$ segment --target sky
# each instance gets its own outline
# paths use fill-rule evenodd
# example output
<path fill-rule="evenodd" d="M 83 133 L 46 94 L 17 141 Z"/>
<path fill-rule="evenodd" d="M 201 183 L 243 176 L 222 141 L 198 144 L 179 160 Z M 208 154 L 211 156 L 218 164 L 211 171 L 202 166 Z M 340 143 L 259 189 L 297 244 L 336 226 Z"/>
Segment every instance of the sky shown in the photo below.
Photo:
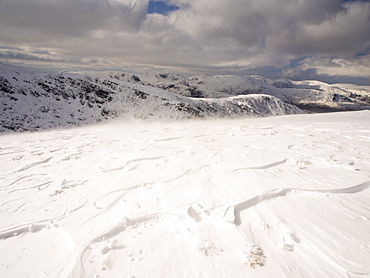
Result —
<path fill-rule="evenodd" d="M 318 0 L 174 0 L 163 1 L 129 0 L 0 0 L 0 62 L 26 66 L 72 70 L 172 71 L 187 75 L 200 74 L 231 74 L 242 75 L 257 74 L 271 78 L 285 78 L 294 80 L 315 79 L 331 83 L 351 83 L 370 85 L 370 1 Z"/>

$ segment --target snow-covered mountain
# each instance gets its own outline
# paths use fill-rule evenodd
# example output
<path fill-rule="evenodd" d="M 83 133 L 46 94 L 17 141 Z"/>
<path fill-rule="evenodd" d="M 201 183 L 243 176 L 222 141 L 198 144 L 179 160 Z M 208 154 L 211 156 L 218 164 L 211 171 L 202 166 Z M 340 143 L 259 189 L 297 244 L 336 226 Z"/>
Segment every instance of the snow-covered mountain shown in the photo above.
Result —
<path fill-rule="evenodd" d="M 286 80 L 273 80 L 258 76 L 244 76 L 222 75 L 207 76 L 203 75 L 186 78 L 176 74 L 170 73 L 147 73 L 139 74 L 117 73 L 110 73 L 109 76 L 116 79 L 153 86 L 181 95 L 190 97 L 223 98 L 236 95 L 265 94 L 277 97 L 286 102 L 292 104 L 310 112 L 327 112 L 353 110 L 361 110 L 370 108 L 370 90 L 367 88 L 346 88 L 317 81 L 309 81 L 297 82 Z"/>
<path fill-rule="evenodd" d="M 370 277 L 370 247 L 369 243 L 370 219 L 370 110 L 338 113 L 289 115 L 278 117 L 241 117 L 237 119 L 170 121 L 110 121 L 104 124 L 64 129 L 54 129 L 41 132 L 3 133 L 0 138 L 0 277 L 54 277 L 58 278 L 163 277 Z M 99 122 L 119 117 L 182 119 L 187 118 L 231 117 L 245 115 L 279 115 L 302 112 L 297 108 L 273 96 L 252 94 L 214 99 L 189 98 L 137 83 L 70 73 L 57 73 L 0 65 L 1 130 L 25 130 Z M 283 90 L 286 83 L 295 89 L 318 84 L 282 82 L 271 86 Z M 218 77 L 203 77 L 205 83 Z M 224 77 L 236 81 L 238 77 Z"/>
<path fill-rule="evenodd" d="M 121 80 L 62 72 L 53 72 L 0 64 L 0 103 L 2 113 L 0 119 L 0 131 L 9 130 L 31 130 L 64 126 L 72 126 L 99 122 L 118 117 L 149 119 L 175 119 L 221 117 L 258 116 L 284 115 L 289 114 L 304 113 L 300 109 L 293 105 L 288 104 L 273 96 L 267 95 L 259 95 L 237 96 L 215 99 L 202 99 L 190 98 L 162 90 L 158 88 Z"/>

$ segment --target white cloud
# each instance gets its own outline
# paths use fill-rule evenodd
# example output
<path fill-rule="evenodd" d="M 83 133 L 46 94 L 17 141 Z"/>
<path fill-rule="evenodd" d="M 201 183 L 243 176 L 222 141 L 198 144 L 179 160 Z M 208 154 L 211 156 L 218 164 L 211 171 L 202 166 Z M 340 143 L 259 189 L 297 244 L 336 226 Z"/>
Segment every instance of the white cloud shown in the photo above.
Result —
<path fill-rule="evenodd" d="M 365 55 L 367 56 L 362 56 L 344 59 L 345 58 L 332 58 L 310 57 L 303 60 L 301 62 L 296 68 L 287 70 L 285 71 L 285 75 L 292 78 L 301 74 L 306 71 L 313 70 L 319 75 L 338 76 L 353 76 L 365 78 L 370 78 L 370 55 Z"/>

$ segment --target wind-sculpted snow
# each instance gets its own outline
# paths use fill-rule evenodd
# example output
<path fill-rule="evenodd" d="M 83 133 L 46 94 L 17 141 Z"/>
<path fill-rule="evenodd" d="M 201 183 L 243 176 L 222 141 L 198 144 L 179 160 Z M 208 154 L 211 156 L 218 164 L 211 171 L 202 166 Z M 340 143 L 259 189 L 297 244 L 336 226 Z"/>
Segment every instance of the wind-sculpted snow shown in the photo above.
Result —
<path fill-rule="evenodd" d="M 0 277 L 77 277 L 344 277 L 368 277 L 370 273 L 370 247 L 369 242 L 370 220 L 370 111 L 323 114 L 307 114 L 276 117 L 173 122 L 113 121 L 105 124 L 39 132 L 4 133 L 0 137 Z"/>
<path fill-rule="evenodd" d="M 279 197 L 283 197 L 289 194 L 293 194 L 297 192 L 312 192 L 326 194 L 330 193 L 335 194 L 343 193 L 348 194 L 357 193 L 369 188 L 370 184 L 370 181 L 361 184 L 346 188 L 334 189 L 322 189 L 318 190 L 310 189 L 290 188 L 286 188 L 272 191 L 258 195 L 250 199 L 235 205 L 234 208 L 234 219 L 233 223 L 238 226 L 241 225 L 241 218 L 240 213 L 244 210 L 248 209 L 256 205 L 261 202 L 271 200 Z"/>
<path fill-rule="evenodd" d="M 2 113 L 0 119 L 0 130 L 33 130 L 67 126 L 72 126 L 96 123 L 116 118 L 143 119 L 163 119 L 178 120 L 194 118 L 215 118 L 250 116 L 270 116 L 303 113 L 303 111 L 274 97 L 261 95 L 245 96 L 214 100 L 208 99 L 193 99 L 167 92 L 160 89 L 112 79 L 102 78 L 65 73 L 53 73 L 6 65 L 0 65 L 0 97 Z"/>

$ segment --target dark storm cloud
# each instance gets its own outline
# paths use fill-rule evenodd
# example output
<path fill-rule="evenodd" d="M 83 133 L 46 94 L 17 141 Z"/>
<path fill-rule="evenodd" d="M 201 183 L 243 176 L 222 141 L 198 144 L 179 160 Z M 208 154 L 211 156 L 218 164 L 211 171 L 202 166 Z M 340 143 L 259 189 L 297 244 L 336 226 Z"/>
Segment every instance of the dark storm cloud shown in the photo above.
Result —
<path fill-rule="evenodd" d="M 91 31 L 98 29 L 110 29 L 115 28 L 121 30 L 135 31 L 139 29 L 141 22 L 145 20 L 147 7 L 134 2 L 130 2 L 91 0 L 65 0 L 61 1 L 53 0 L 32 0 L 28 1 L 20 0 L 2 0 L 0 12 L 0 22 L 2 26 L 6 26 L 13 30 L 27 30 L 33 33 L 41 33 L 52 38 L 63 36 L 82 36 Z"/>
<path fill-rule="evenodd" d="M 173 0 L 163 1 L 166 5 L 180 8 L 164 15 L 156 13 L 148 15 L 148 1 L 144 0 L 27 0 L 2 0 L 0 12 L 0 44 L 6 47 L 20 48 L 30 52 L 40 49 L 53 53 L 53 57 L 59 57 L 61 61 L 80 61 L 87 65 L 89 61 L 97 60 L 102 67 L 141 65 L 164 67 L 185 71 L 217 73 L 230 72 L 239 73 L 265 71 L 294 76 L 294 72 L 309 70 L 315 74 L 340 75 L 345 71 L 352 76 L 369 77 L 370 67 L 368 63 L 370 44 L 370 1 L 314 0 Z M 290 66 L 290 61 L 303 56 L 313 57 L 310 61 L 306 60 L 304 64 Z M 359 53 L 363 53 L 361 58 L 354 58 Z M 327 63 L 331 59 L 338 59 L 331 63 Z"/>

